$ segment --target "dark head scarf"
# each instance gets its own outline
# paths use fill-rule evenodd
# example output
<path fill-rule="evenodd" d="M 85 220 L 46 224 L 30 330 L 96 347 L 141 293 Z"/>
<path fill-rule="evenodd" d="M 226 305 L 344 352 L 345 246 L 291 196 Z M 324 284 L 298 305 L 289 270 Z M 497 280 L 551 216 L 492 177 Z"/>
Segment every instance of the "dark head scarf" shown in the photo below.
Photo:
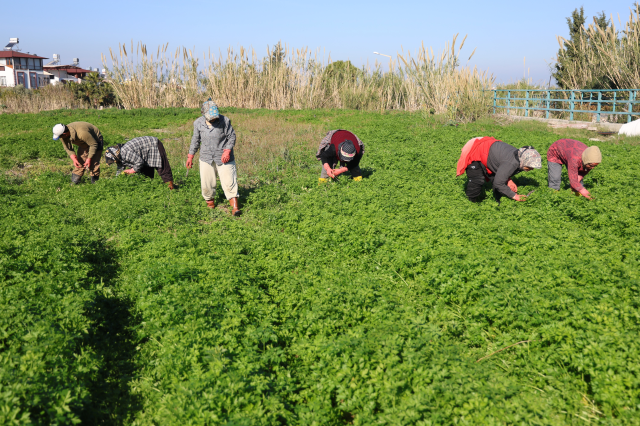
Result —
<path fill-rule="evenodd" d="M 354 143 L 350 140 L 346 140 L 340 144 L 340 148 L 339 157 L 341 161 L 347 162 L 352 161 L 356 154 L 356 149 Z"/>

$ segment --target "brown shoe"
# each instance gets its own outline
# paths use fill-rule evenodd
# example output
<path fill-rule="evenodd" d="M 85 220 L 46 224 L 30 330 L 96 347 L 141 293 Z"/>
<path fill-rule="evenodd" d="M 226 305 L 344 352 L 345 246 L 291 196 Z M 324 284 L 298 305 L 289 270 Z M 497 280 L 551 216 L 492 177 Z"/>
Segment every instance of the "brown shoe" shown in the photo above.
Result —
<path fill-rule="evenodd" d="M 215 208 L 215 204 L 214 200 L 210 200 L 206 201 L 207 206 L 211 209 L 214 209 Z"/>
<path fill-rule="evenodd" d="M 170 190 L 173 190 L 174 188 L 174 186 L 173 181 L 169 181 L 168 183 L 167 181 L 167 185 Z"/>
<path fill-rule="evenodd" d="M 234 216 L 240 216 L 241 212 L 238 207 L 238 198 L 236 197 L 229 200 L 232 210 L 231 214 Z"/>

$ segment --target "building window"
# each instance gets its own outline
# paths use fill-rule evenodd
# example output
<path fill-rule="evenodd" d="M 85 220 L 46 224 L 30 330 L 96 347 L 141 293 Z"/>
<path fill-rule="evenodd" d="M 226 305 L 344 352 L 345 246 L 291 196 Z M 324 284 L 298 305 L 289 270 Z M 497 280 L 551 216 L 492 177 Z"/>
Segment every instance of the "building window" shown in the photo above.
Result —
<path fill-rule="evenodd" d="M 0 86 L 5 86 L 6 88 L 6 77 L 4 76 L 0 76 Z"/>
<path fill-rule="evenodd" d="M 30 88 L 35 89 L 33 88 L 37 88 L 37 74 L 33 73 L 30 73 Z"/>
<path fill-rule="evenodd" d="M 17 73 L 18 81 L 18 85 L 26 86 L 25 85 L 25 75 L 23 72 L 19 72 Z"/>
<path fill-rule="evenodd" d="M 40 59 L 36 59 L 35 62 L 35 69 L 41 71 L 42 69 L 42 60 Z"/>
<path fill-rule="evenodd" d="M 5 66 L 1 65 L 0 66 L 0 71 L 5 71 Z"/>
<path fill-rule="evenodd" d="M 33 69 L 35 68 L 34 59 L 32 58 L 28 58 L 28 69 Z"/>

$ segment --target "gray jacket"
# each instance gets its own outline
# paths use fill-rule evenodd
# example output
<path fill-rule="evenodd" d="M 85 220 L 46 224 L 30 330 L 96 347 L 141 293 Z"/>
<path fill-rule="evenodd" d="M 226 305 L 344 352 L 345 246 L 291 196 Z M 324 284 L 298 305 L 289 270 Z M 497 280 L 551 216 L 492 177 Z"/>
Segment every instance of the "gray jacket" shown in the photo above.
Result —
<path fill-rule="evenodd" d="M 233 149 L 235 144 L 236 138 L 235 132 L 231 124 L 230 119 L 225 116 L 220 115 L 218 120 L 216 120 L 211 128 L 207 126 L 206 119 L 202 116 L 195 120 L 193 134 L 189 152 L 190 155 L 195 155 L 200 148 L 200 160 L 208 164 L 215 162 L 218 166 L 223 165 L 221 158 L 223 151 L 227 149 L 231 150 L 230 157 L 230 161 L 234 161 L 234 153 Z"/>
<path fill-rule="evenodd" d="M 508 187 L 507 182 L 516 174 L 520 172 L 520 165 L 518 149 L 501 141 L 497 141 L 491 145 L 487 159 L 487 168 L 494 173 L 493 184 L 493 189 L 512 199 L 517 194 Z"/>

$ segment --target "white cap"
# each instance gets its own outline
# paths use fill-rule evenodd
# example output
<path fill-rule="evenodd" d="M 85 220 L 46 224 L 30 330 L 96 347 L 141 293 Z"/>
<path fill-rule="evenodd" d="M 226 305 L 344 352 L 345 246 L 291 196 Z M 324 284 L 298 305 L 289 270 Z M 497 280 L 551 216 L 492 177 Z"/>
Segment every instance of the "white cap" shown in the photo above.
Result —
<path fill-rule="evenodd" d="M 61 124 L 56 124 L 53 128 L 53 140 L 58 140 L 60 137 L 65 131 L 65 125 Z"/>

